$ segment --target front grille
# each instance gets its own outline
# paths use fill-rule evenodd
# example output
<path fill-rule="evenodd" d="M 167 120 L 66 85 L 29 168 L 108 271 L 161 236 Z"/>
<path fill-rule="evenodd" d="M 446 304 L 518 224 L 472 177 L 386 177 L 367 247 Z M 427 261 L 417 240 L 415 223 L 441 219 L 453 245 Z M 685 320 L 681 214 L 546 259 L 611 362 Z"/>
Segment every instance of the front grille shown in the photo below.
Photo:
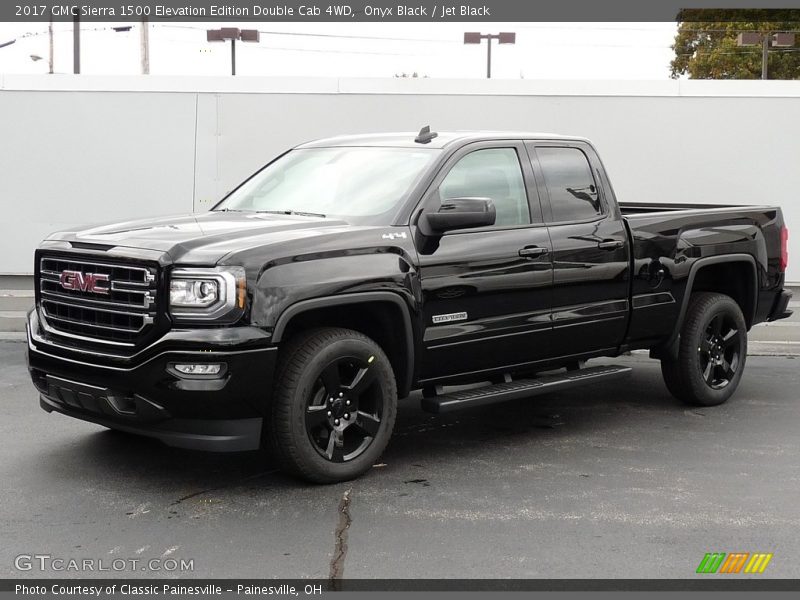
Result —
<path fill-rule="evenodd" d="M 133 346 L 145 336 L 154 323 L 156 315 L 157 271 L 155 267 L 108 262 L 82 258 L 45 256 L 40 259 L 39 270 L 39 305 L 42 316 L 54 334 L 74 339 L 83 339 L 103 344 L 123 346 Z M 109 280 L 103 284 L 108 288 L 108 293 L 99 293 L 77 289 L 67 289 L 60 283 L 63 271 L 73 271 L 84 274 L 107 275 Z"/>

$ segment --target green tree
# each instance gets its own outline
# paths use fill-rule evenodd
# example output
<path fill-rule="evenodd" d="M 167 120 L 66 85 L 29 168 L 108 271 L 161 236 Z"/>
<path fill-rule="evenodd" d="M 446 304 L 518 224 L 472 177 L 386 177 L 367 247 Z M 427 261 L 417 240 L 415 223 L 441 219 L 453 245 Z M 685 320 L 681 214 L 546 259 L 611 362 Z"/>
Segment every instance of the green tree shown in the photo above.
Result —
<path fill-rule="evenodd" d="M 762 47 L 758 46 L 741 47 L 737 45 L 738 33 L 755 31 L 764 34 L 779 32 L 795 32 L 796 44 L 794 48 L 770 48 L 768 56 L 768 79 L 800 79 L 800 10 L 699 10 L 682 10 L 678 17 L 679 25 L 673 48 L 675 56 L 671 63 L 671 74 L 673 78 L 688 74 L 691 79 L 761 79 Z"/>

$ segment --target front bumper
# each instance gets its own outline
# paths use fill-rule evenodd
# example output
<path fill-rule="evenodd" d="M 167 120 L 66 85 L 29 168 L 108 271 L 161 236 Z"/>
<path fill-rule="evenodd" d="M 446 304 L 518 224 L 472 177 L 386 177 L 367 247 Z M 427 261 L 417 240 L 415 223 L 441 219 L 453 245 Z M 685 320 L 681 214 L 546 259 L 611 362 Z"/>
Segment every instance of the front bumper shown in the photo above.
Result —
<path fill-rule="evenodd" d="M 40 394 L 40 404 L 47 412 L 57 412 L 112 428 L 156 438 L 171 446 L 212 451 L 240 451 L 257 449 L 260 445 L 262 423 L 270 400 L 277 348 L 269 345 L 267 335 L 254 327 L 230 327 L 221 332 L 213 329 L 181 330 L 167 335 L 132 357 L 114 359 L 99 354 L 61 347 L 53 340 L 47 339 L 39 326 L 36 311 L 28 315 L 28 366 L 33 382 Z M 179 374 L 170 365 L 181 362 L 208 363 L 225 363 L 224 373 L 218 378 L 195 378 Z"/>

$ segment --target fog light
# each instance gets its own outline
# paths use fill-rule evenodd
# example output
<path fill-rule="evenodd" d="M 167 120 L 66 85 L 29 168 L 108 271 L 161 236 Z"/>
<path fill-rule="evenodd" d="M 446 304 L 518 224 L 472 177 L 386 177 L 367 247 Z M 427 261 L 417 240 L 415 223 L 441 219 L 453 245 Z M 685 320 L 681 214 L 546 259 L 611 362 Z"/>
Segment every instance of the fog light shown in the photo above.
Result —
<path fill-rule="evenodd" d="M 188 375 L 209 376 L 218 375 L 222 372 L 223 364 L 219 363 L 178 363 L 173 365 L 174 369 L 178 372 L 184 375 Z"/>

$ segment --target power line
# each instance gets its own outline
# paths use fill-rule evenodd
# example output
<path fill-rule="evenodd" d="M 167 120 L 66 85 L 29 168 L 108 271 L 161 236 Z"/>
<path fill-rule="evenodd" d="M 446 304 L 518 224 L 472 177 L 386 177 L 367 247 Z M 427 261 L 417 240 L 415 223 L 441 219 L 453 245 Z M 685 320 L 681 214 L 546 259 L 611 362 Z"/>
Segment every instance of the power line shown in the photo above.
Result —
<path fill-rule="evenodd" d="M 417 53 L 397 52 L 371 51 L 361 49 L 349 50 L 317 48 L 304 48 L 261 45 L 257 48 L 287 51 L 321 53 L 358 54 L 396 56 L 423 56 Z M 574 47 L 597 48 L 641 49 L 654 49 L 673 50 L 671 45 L 614 44 L 591 43 L 583 44 L 569 43 L 571 44 L 553 44 L 527 45 L 528 48 L 540 49 Z M 285 32 L 275 32 L 281 35 L 323 37 L 352 39 L 392 40 L 402 40 L 407 38 L 384 38 L 372 36 L 342 36 L 331 34 L 305 34 L 298 32 L 291 33 Z M 117 31 L 115 27 L 82 27 L 81 32 Z M 31 38 L 46 35 L 47 31 L 27 32 L 19 36 L 17 40 Z M 170 43 L 201 44 L 201 41 L 180 40 L 172 38 L 162 38 L 162 40 Z M 160 25 L 159 28 L 163 27 L 175 29 L 181 29 L 202 30 L 198 27 L 169 25 Z M 756 51 L 759 49 L 744 48 L 727 54 L 736 54 Z M 774 48 L 770 52 L 787 52 L 796 51 L 796 49 L 784 48 Z M 70 30 L 57 30 L 53 33 L 70 33 Z M 686 55 L 691 55 L 695 52 L 681 52 L 675 54 Z M 259 31 L 262 33 L 270 34 L 274 32 Z M 429 41 L 427 40 L 415 39 L 415 41 Z M 438 40 L 443 42 L 448 40 Z"/>
<path fill-rule="evenodd" d="M 311 38 L 344 39 L 379 41 L 394 41 L 449 44 L 459 44 L 456 40 L 399 37 L 297 32 L 286 32 L 259 30 L 266 35 Z M 351 50 L 260 45 L 252 47 L 262 50 L 309 53 L 390 56 L 425 56 L 425 54 L 357 49 Z M 553 44 L 529 45 L 528 48 L 577 47 L 633 49 L 653 49 L 674 50 L 672 46 L 629 44 L 606 44 L 598 43 L 582 44 L 571 43 L 569 44 Z M 654 29 L 598 26 L 584 28 L 523 26 L 522 29 L 535 29 L 539 30 L 556 29 L 643 31 L 656 31 Z M 27 32 L 8 42 L 0 44 L 0 48 L 13 44 L 17 40 L 36 37 L 49 34 L 45 31 Z M 720 55 L 739 55 L 758 52 L 758 48 L 741 48 L 734 51 L 715 52 Z M 735 33 L 736 32 L 753 31 L 753 29 L 736 29 L 713 30 L 701 29 L 683 29 L 683 31 Z M 201 27 L 185 25 L 153 24 L 159 28 L 197 30 L 205 30 Z M 81 32 L 115 31 L 117 28 L 110 26 L 80 27 Z M 675 56 L 692 56 L 705 50 L 707 46 L 698 46 L 695 50 L 688 52 L 675 52 Z M 773 48 L 770 52 L 799 52 L 800 48 Z M 201 43 L 192 41 L 163 38 L 165 42 L 187 44 Z M 70 33 L 69 29 L 55 30 L 55 33 Z M 787 30 L 786 33 L 800 33 L 800 30 L 792 31 Z"/>
<path fill-rule="evenodd" d="M 558 30 L 581 31 L 593 31 L 597 30 L 606 31 L 637 31 L 656 32 L 661 31 L 657 28 L 613 26 L 599 26 L 595 25 L 585 26 L 575 26 L 578 24 L 572 23 L 573 24 L 561 26 L 548 24 L 544 25 L 518 24 L 517 29 L 542 30 Z M 677 26 L 677 22 L 673 23 Z"/>
<path fill-rule="evenodd" d="M 743 48 L 739 51 L 734 51 L 714 52 L 715 55 L 741 55 L 749 53 L 761 53 L 761 48 Z M 697 48 L 695 52 L 676 52 L 676 56 L 693 56 L 696 54 L 700 53 L 700 50 L 708 50 L 713 51 L 713 47 L 712 50 L 702 46 Z M 781 52 L 796 52 L 800 51 L 800 48 L 770 48 L 770 54 Z"/>
<path fill-rule="evenodd" d="M 430 43 L 437 43 L 461 45 L 459 40 L 421 38 L 388 37 L 378 36 L 367 36 L 336 34 L 328 34 L 297 32 L 281 32 L 275 31 L 259 30 L 259 33 L 267 35 L 328 38 L 343 39 L 353 39 L 379 41 L 408 41 Z M 545 44 L 528 47 L 536 47 L 540 48 L 553 47 L 598 47 L 641 48 L 656 48 L 667 49 L 671 47 L 667 45 L 618 44 L 604 44 L 592 43 L 588 44 L 572 43 L 567 44 Z M 161 27 L 177 29 L 204 30 L 200 27 L 176 25 L 160 25 Z"/>
<path fill-rule="evenodd" d="M 317 49 L 276 46 L 272 46 L 261 44 L 257 45 L 253 44 L 246 47 L 249 50 L 274 50 L 281 51 L 302 52 L 344 54 L 359 54 L 389 56 L 427 56 L 425 54 L 398 52 L 367 51 L 358 49 L 350 50 Z M 187 40 L 182 40 L 171 38 L 161 38 L 162 41 L 178 44 L 191 45 L 197 45 L 198 42 Z"/>
<path fill-rule="evenodd" d="M 27 32 L 16 37 L 17 40 L 32 38 L 49 34 L 48 29 L 43 31 L 31 32 Z M 84 32 L 111 31 L 117 31 L 118 27 L 81 27 L 79 31 Z M 72 33 L 72 29 L 54 29 L 53 33 Z"/>
<path fill-rule="evenodd" d="M 357 54 L 389 56 L 427 56 L 426 54 L 389 52 L 352 50 L 311 49 L 305 48 L 297 48 L 257 45 L 259 46 L 252 46 L 251 49 L 258 50 L 274 50 L 300 52 L 322 53 L 326 54 L 330 53 L 339 54 Z"/>
<path fill-rule="evenodd" d="M 300 32 L 287 32 L 264 30 L 259 30 L 259 33 L 268 35 L 285 36 L 310 37 L 328 38 L 349 39 L 383 41 L 396 41 L 455 44 L 460 43 L 456 40 L 435 39 L 427 38 L 413 38 L 382 36 L 372 36 L 337 34 L 331 34 Z M 159 24 L 159 27 L 178 29 L 205 30 L 201 27 L 178 25 L 163 25 Z"/>

